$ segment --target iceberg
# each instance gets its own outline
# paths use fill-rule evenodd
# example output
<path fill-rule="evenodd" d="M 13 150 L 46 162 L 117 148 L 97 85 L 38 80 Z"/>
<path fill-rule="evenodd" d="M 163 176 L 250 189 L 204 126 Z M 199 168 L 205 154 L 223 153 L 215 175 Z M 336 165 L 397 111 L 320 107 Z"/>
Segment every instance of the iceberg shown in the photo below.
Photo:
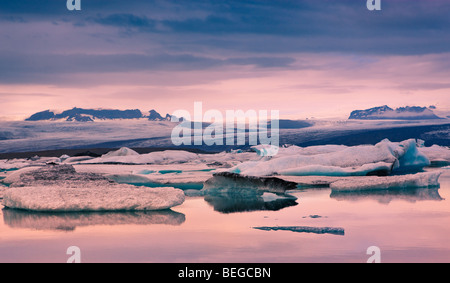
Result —
<path fill-rule="evenodd" d="M 211 190 L 215 190 L 218 188 L 224 189 L 225 188 L 232 190 L 248 189 L 249 188 L 260 191 L 276 193 L 284 193 L 288 190 L 292 190 L 297 188 L 297 183 L 293 182 L 286 181 L 279 178 L 273 177 L 261 177 L 247 176 L 233 173 L 225 172 L 218 173 L 214 173 L 212 178 L 208 179 L 204 184 L 203 190 L 207 191 Z"/>
<path fill-rule="evenodd" d="M 12 160 L 0 160 L 0 170 L 10 170 L 19 169 L 30 165 L 30 162 L 26 160 L 20 160 L 14 159 Z"/>
<path fill-rule="evenodd" d="M 442 146 L 436 145 L 434 145 L 430 147 L 421 147 L 420 146 L 419 151 L 429 158 L 431 165 L 439 167 L 442 166 L 446 166 L 450 165 L 450 148 Z"/>
<path fill-rule="evenodd" d="M 255 151 L 259 156 L 273 156 L 277 155 L 279 151 L 279 147 L 274 145 L 258 145 L 256 146 L 252 146 L 251 149 Z"/>
<path fill-rule="evenodd" d="M 185 151 L 179 150 L 169 150 L 163 151 L 153 152 L 146 154 L 139 154 L 131 150 L 123 148 L 120 152 L 114 152 L 106 154 L 98 158 L 93 159 L 80 162 L 82 164 L 164 164 L 185 163 L 194 160 L 198 158 L 197 154 Z"/>
<path fill-rule="evenodd" d="M 342 179 L 331 183 L 330 186 L 332 192 L 337 191 L 341 192 L 344 191 L 353 191 L 376 190 L 384 190 L 416 188 L 428 188 L 437 187 L 440 185 L 438 180 L 443 171 L 437 172 L 428 172 L 412 174 L 381 177 L 373 176 L 360 178 L 346 179 Z"/>
<path fill-rule="evenodd" d="M 101 156 L 104 158 L 122 156 L 136 156 L 140 154 L 135 151 L 126 147 L 123 147 L 116 151 L 112 151 L 107 153 Z"/>
<path fill-rule="evenodd" d="M 342 146 L 324 146 L 308 150 L 308 154 L 303 154 L 301 150 L 297 147 L 290 149 L 280 150 L 280 154 L 269 159 L 265 159 L 247 161 L 232 167 L 228 172 L 252 176 L 291 175 L 295 176 L 300 175 L 345 176 L 362 175 L 386 175 L 396 172 L 420 171 L 423 167 L 431 165 L 429 159 L 422 153 L 418 150 L 416 140 L 412 139 L 401 142 L 391 142 L 386 139 L 374 145 L 363 145 L 350 147 Z"/>
<path fill-rule="evenodd" d="M 61 212 L 84 211 L 133 211 L 164 210 L 182 204 L 185 198 L 183 191 L 172 187 L 149 188 L 117 183 L 100 174 L 83 172 L 77 172 L 72 165 L 48 165 L 40 168 L 25 168 L 13 173 L 11 186 L 3 194 L 3 203 L 5 207 L 35 211 L 54 211 Z"/>
<path fill-rule="evenodd" d="M 2 204 L 7 208 L 20 209 L 32 211 L 51 212 L 108 211 L 144 211 L 165 210 L 181 204 L 185 201 L 185 196 L 182 190 L 167 187 L 163 188 L 155 188 L 137 187 L 129 185 L 119 185 L 108 187 L 81 187 L 73 188 L 56 186 L 15 187 L 5 191 Z"/>
<path fill-rule="evenodd" d="M 393 165 L 388 163 L 382 162 L 377 162 L 379 163 L 365 164 L 359 167 L 349 167 L 345 168 L 333 166 L 313 165 L 307 165 L 302 167 L 283 170 L 278 171 L 279 175 L 294 176 L 356 176 L 379 175 L 388 175 L 391 171 Z"/>

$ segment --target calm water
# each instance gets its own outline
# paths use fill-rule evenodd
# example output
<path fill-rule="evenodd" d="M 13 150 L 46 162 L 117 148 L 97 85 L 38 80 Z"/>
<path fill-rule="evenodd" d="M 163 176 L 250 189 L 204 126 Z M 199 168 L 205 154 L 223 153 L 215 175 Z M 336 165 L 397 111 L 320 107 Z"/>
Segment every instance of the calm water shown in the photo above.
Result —
<path fill-rule="evenodd" d="M 245 208 L 245 202 L 231 203 L 225 199 L 197 197 L 188 197 L 185 203 L 169 211 L 150 213 L 77 213 L 66 214 L 32 213 L 7 209 L 0 210 L 0 262 L 66 262 L 69 257 L 66 253 L 68 246 L 78 246 L 81 250 L 81 262 L 305 262 L 366 262 L 369 256 L 366 252 L 368 247 L 377 246 L 381 249 L 381 262 L 450 262 L 450 169 L 440 179 L 442 186 L 438 189 L 424 189 L 391 193 L 353 194 L 331 194 L 331 189 L 308 189 L 291 193 L 298 198 L 296 203 L 285 203 L 286 207 L 276 211 L 254 209 L 271 209 L 252 201 Z M 284 227 L 288 226 L 341 228 L 344 233 L 324 233 L 282 230 L 260 230 L 253 227 Z"/>

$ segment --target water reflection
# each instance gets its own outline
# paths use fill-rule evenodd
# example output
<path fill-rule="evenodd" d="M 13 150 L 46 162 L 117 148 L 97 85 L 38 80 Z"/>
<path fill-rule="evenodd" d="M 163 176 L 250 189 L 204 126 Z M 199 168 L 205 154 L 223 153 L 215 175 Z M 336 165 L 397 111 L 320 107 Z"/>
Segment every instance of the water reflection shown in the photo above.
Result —
<path fill-rule="evenodd" d="M 362 191 L 346 192 L 332 191 L 330 197 L 339 201 L 358 201 L 368 199 L 372 199 L 377 201 L 382 204 L 388 204 L 394 200 L 403 200 L 414 203 L 413 202 L 430 200 L 435 201 L 440 201 L 444 200 L 439 193 L 439 188 L 417 188 L 415 189 L 411 188 L 409 189 L 383 190 Z"/>
<path fill-rule="evenodd" d="M 291 190 L 296 188 L 296 183 L 285 181 L 281 179 L 272 177 L 263 177 L 241 176 L 242 175 L 226 172 L 216 173 L 216 174 L 205 182 L 201 191 L 204 196 L 205 201 L 213 207 L 215 211 L 223 213 L 245 212 L 254 211 L 262 211 L 267 210 L 276 211 L 288 207 L 297 205 L 297 198 L 291 195 L 286 194 L 286 190 Z"/>
<path fill-rule="evenodd" d="M 25 228 L 39 230 L 54 230 L 73 231 L 78 227 L 96 225 L 121 225 L 125 224 L 146 225 L 158 224 L 173 225 L 182 225 L 185 221 L 185 215 L 181 213 L 170 210 L 141 212 L 85 212 L 75 213 L 77 212 L 63 213 L 35 212 L 4 208 L 2 211 L 5 224 L 12 228 Z"/>
<path fill-rule="evenodd" d="M 245 212 L 254 211 L 265 211 L 263 210 L 277 211 L 290 206 L 295 206 L 299 203 L 296 202 L 297 198 L 291 195 L 270 193 L 256 190 L 251 188 L 229 189 L 218 188 L 214 189 L 209 189 L 204 198 L 207 203 L 213 206 L 214 210 L 223 213 Z"/>

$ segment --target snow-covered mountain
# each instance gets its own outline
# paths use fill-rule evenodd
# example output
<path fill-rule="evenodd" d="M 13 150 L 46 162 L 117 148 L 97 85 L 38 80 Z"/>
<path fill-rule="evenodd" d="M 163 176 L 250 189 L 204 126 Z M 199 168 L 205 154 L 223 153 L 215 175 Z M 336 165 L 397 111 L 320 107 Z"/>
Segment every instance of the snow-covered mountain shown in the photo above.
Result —
<path fill-rule="evenodd" d="M 138 109 L 128 110 L 106 109 L 87 109 L 79 108 L 75 107 L 75 108 L 58 113 L 54 111 L 48 110 L 36 113 L 27 118 L 26 121 L 43 121 L 50 120 L 48 121 L 63 120 L 67 121 L 88 122 L 92 122 L 96 120 L 107 120 L 130 119 L 147 119 L 151 121 L 170 121 L 171 117 L 168 113 L 164 118 L 154 110 L 149 111 L 147 116 Z"/>
<path fill-rule="evenodd" d="M 364 110 L 356 110 L 351 113 L 349 119 L 370 120 L 419 120 L 438 119 L 442 119 L 435 114 L 432 110 L 435 107 L 427 107 L 411 106 L 401 107 L 394 110 L 385 104 L 384 106 L 376 107 Z"/>

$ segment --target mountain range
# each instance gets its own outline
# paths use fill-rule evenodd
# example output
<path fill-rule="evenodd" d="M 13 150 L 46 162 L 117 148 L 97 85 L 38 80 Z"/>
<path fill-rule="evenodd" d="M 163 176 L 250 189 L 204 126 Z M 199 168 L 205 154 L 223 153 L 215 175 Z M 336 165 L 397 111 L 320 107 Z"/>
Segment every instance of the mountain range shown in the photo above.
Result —
<path fill-rule="evenodd" d="M 150 121 L 170 121 L 172 117 L 169 113 L 163 116 L 155 110 L 151 110 L 145 113 L 138 109 L 119 110 L 115 109 L 87 109 L 74 107 L 75 108 L 59 112 L 47 110 L 36 113 L 27 118 L 26 121 L 55 121 L 60 120 L 82 122 L 92 122 L 96 120 L 118 120 L 141 119 L 146 119 Z M 393 109 L 386 105 L 363 110 L 356 110 L 352 111 L 348 119 L 363 120 L 416 120 L 445 119 L 438 116 L 433 112 L 434 106 L 427 107 L 409 106 Z M 280 120 L 280 128 L 301 128 L 310 126 L 310 123 L 304 121 Z"/>
<path fill-rule="evenodd" d="M 417 120 L 440 119 L 444 118 L 439 117 L 431 110 L 436 108 L 433 106 L 427 107 L 411 106 L 402 107 L 395 109 L 395 110 L 386 105 L 363 110 L 356 110 L 351 113 L 348 119 L 371 120 Z"/>
<path fill-rule="evenodd" d="M 171 121 L 171 115 L 167 114 L 163 118 L 156 110 L 150 110 L 147 116 L 138 109 L 128 110 L 106 109 L 87 109 L 79 108 L 75 107 L 75 108 L 58 113 L 54 111 L 48 110 L 36 113 L 27 118 L 26 121 L 43 121 L 48 120 L 52 121 L 57 120 L 61 120 L 83 122 L 92 122 L 96 120 L 106 120 L 129 119 L 147 119 L 151 121 Z"/>

